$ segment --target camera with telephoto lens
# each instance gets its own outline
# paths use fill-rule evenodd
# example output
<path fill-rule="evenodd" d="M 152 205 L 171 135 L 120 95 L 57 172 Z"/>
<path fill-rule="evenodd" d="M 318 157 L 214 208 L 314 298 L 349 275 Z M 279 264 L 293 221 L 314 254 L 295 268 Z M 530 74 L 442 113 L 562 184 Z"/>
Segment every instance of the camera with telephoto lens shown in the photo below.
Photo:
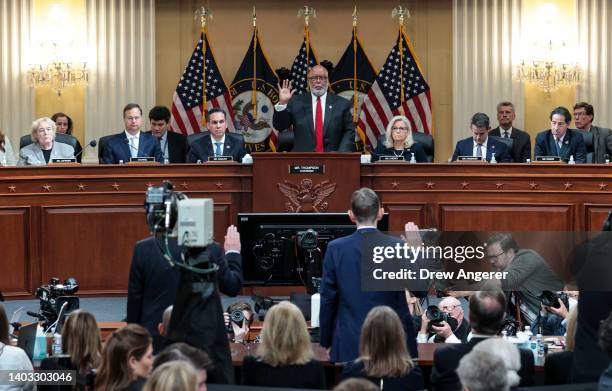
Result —
<path fill-rule="evenodd" d="M 43 322 L 43 327 L 46 328 L 50 325 L 54 324 L 57 320 L 60 312 L 63 306 L 62 317 L 79 308 L 79 298 L 73 295 L 78 291 L 79 287 L 77 280 L 71 277 L 67 278 L 62 285 L 58 277 L 52 277 L 48 285 L 42 285 L 36 289 L 35 294 L 40 301 L 40 305 L 38 314 L 29 313 L 30 315 L 35 316 Z"/>
<path fill-rule="evenodd" d="M 236 309 L 230 313 L 230 321 L 238 326 L 242 328 L 244 323 L 245 318 L 244 315 L 243 311 L 239 309 Z"/>
<path fill-rule="evenodd" d="M 309 229 L 305 231 L 301 231 L 297 232 L 297 243 L 300 248 L 304 250 L 316 250 L 318 247 L 318 232 L 312 229 Z"/>
<path fill-rule="evenodd" d="M 559 298 L 569 311 L 569 298 L 565 292 L 561 292 L 558 294 L 551 291 L 543 291 L 540 297 L 541 303 L 543 306 L 556 308 L 560 308 Z"/>
<path fill-rule="evenodd" d="M 426 310 L 426 316 L 429 321 L 427 327 L 427 333 L 435 333 L 431 326 L 441 327 L 442 326 L 441 322 L 445 322 L 449 324 L 451 330 L 455 330 L 457 328 L 458 324 L 457 320 L 447 313 L 440 310 L 436 305 L 429 305 Z"/>

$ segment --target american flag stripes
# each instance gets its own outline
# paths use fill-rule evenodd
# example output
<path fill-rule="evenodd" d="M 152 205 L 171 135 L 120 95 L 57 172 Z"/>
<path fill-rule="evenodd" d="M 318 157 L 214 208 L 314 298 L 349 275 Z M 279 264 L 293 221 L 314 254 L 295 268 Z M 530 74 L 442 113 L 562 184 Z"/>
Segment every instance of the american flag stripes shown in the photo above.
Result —
<path fill-rule="evenodd" d="M 308 86 L 307 75 L 309 69 L 319 63 L 313 49 L 310 45 L 308 31 L 306 30 L 303 42 L 298 53 L 292 65 L 291 72 L 291 78 L 292 86 L 295 90 L 295 95 L 301 94 L 307 91 Z"/>

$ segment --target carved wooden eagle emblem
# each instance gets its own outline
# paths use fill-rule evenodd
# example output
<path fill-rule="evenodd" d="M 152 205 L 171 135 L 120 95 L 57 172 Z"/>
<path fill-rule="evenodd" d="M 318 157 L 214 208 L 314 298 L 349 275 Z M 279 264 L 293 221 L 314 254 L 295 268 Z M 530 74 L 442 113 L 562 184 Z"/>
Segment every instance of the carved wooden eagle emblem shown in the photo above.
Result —
<path fill-rule="evenodd" d="M 328 208 L 328 202 L 324 201 L 336 190 L 336 183 L 331 183 L 327 180 L 315 185 L 311 179 L 307 178 L 301 180 L 299 185 L 290 182 L 285 180 L 283 183 L 277 183 L 280 192 L 290 200 L 285 203 L 285 209 L 290 212 L 325 212 Z"/>

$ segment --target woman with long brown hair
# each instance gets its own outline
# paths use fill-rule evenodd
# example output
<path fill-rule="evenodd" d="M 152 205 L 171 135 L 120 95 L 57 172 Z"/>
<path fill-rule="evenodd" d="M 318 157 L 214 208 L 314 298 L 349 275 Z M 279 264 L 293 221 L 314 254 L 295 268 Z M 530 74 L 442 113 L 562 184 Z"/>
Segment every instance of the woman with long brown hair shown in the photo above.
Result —
<path fill-rule="evenodd" d="M 378 306 L 371 309 L 363 323 L 360 340 L 360 358 L 346 365 L 342 374 L 342 378 L 366 378 L 379 386 L 381 390 L 419 390 L 424 388 L 423 378 L 420 368 L 414 364 L 406 346 L 406 337 L 401 320 L 394 310 L 387 306 Z"/>
<path fill-rule="evenodd" d="M 0 130 L 0 165 L 5 165 L 12 166 L 16 165 L 17 161 L 14 154 L 9 138 Z"/>

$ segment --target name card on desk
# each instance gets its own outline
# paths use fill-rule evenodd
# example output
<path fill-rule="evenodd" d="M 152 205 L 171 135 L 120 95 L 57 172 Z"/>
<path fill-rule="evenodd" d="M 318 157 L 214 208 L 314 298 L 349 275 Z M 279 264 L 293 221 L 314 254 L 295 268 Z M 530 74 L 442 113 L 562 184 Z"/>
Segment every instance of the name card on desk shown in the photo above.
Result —
<path fill-rule="evenodd" d="M 306 173 L 313 174 L 311 173 L 320 174 L 324 174 L 325 172 L 325 165 L 289 165 L 289 173 L 292 174 L 297 174 Z"/>
<path fill-rule="evenodd" d="M 536 156 L 535 159 L 536 162 L 561 162 L 561 158 L 558 156 Z"/>
<path fill-rule="evenodd" d="M 384 155 L 383 155 L 379 157 L 379 161 L 393 161 L 406 162 L 403 156 Z"/>
<path fill-rule="evenodd" d="M 132 157 L 130 158 L 130 162 L 145 163 L 151 163 L 155 162 L 155 158 L 151 156 L 152 157 Z"/>
<path fill-rule="evenodd" d="M 457 159 L 457 161 L 471 162 L 480 162 L 484 160 L 480 157 L 474 156 L 458 156 Z"/>
<path fill-rule="evenodd" d="M 77 162 L 76 158 L 55 158 L 50 161 L 54 164 L 71 163 L 75 163 Z"/>
<path fill-rule="evenodd" d="M 216 161 L 226 162 L 227 161 L 233 161 L 233 157 L 231 156 L 209 156 L 208 160 L 209 162 Z"/>

